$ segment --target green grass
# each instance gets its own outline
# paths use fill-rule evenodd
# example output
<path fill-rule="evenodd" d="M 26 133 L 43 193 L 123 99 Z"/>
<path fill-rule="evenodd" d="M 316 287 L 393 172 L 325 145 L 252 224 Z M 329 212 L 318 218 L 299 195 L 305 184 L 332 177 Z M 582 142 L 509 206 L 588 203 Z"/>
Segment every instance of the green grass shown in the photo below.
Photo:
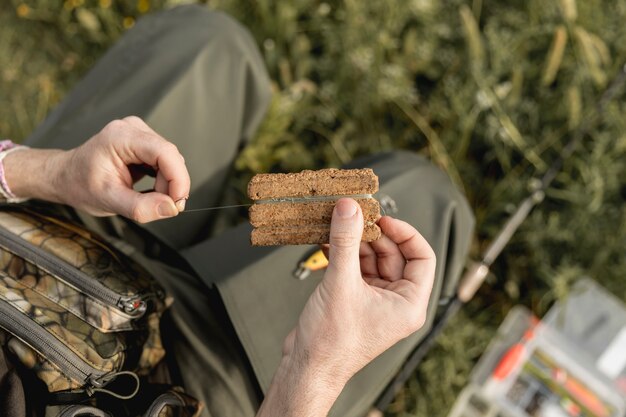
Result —
<path fill-rule="evenodd" d="M 425 0 L 334 1 L 292 0 L 225 0 L 209 2 L 209 6 L 227 11 L 247 25 L 257 39 L 277 90 L 268 116 L 254 141 L 237 160 L 237 184 L 241 185 L 254 172 L 336 166 L 358 155 L 395 148 L 409 149 L 430 156 L 464 190 L 477 217 L 477 229 L 471 255 L 476 258 L 520 200 L 526 195 L 530 178 L 547 167 L 593 107 L 596 98 L 626 60 L 626 0 L 509 0 L 505 1 Z M 541 206 L 533 211 L 496 264 L 476 299 L 455 320 L 388 411 L 388 415 L 444 417 L 498 324 L 514 304 L 523 303 L 541 316 L 555 299 L 565 297 L 572 282 L 583 274 L 593 277 L 626 301 L 626 212 L 623 207 L 626 194 L 626 95 L 622 93 L 609 107 L 578 150 L 567 162 Z M 91 65 L 143 13 L 174 5 L 176 0 L 67 0 L 6 0 L 0 3 L 0 137 L 25 138 Z"/>

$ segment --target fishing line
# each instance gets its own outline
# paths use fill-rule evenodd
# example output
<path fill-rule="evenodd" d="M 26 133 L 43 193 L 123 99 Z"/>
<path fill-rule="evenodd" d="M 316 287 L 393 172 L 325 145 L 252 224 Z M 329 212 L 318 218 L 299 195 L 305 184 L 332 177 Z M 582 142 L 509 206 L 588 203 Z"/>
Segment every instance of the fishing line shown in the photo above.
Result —
<path fill-rule="evenodd" d="M 248 203 L 250 204 L 227 205 L 223 206 L 209 207 L 201 208 L 189 209 L 185 209 L 185 210 L 181 212 L 181 214 L 195 212 L 207 211 L 224 209 L 235 208 L 244 207 L 248 207 L 252 205 L 252 203 Z"/>
<path fill-rule="evenodd" d="M 186 209 L 180 213 L 197 212 L 244 207 L 248 207 L 254 204 L 271 204 L 294 203 L 305 203 L 322 202 L 335 201 L 341 198 L 365 199 L 374 198 L 372 194 L 359 194 L 357 195 L 346 195 L 324 196 L 314 196 L 292 197 L 288 197 L 274 198 L 259 200 L 254 203 L 231 205 L 190 209 Z M 381 208 L 384 212 L 384 209 L 381 205 Z"/>
<path fill-rule="evenodd" d="M 288 197 L 273 198 L 257 200 L 256 203 L 259 204 L 292 203 L 301 203 L 322 202 L 335 201 L 341 198 L 366 199 L 373 198 L 372 194 L 355 194 L 351 195 L 331 195 L 327 196 L 323 195 L 317 196 Z"/>

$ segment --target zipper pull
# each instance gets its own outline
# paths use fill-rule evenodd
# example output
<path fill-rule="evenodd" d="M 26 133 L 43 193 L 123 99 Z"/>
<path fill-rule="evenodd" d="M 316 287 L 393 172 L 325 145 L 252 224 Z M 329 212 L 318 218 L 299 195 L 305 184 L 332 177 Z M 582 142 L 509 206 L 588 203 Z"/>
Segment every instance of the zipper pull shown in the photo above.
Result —
<path fill-rule="evenodd" d="M 132 298 L 120 298 L 117 304 L 120 309 L 126 313 L 134 317 L 138 317 L 143 315 L 146 311 L 147 307 L 147 303 L 143 299 L 134 297 Z"/>
<path fill-rule="evenodd" d="M 126 400 L 133 398 L 138 392 L 140 388 L 140 379 L 134 372 L 128 371 L 120 371 L 105 374 L 98 377 L 90 376 L 87 380 L 87 384 L 85 391 L 90 397 L 98 392 L 109 395 L 115 398 Z M 130 394 L 122 394 L 102 388 L 118 377 L 119 376 L 127 376 L 133 379 L 135 383 L 135 386 L 133 390 Z"/>

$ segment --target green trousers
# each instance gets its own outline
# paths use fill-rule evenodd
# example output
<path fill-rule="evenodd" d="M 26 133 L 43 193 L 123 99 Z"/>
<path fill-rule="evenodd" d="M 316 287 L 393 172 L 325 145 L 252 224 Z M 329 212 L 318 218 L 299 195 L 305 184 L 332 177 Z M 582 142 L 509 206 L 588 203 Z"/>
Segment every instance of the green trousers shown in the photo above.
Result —
<path fill-rule="evenodd" d="M 189 207 L 218 206 L 222 188 L 239 149 L 253 136 L 268 106 L 271 85 L 254 41 L 246 30 L 227 16 L 196 5 L 180 7 L 143 18 L 108 52 L 25 143 L 33 147 L 74 148 L 99 131 L 109 121 L 131 115 L 142 117 L 153 129 L 176 144 L 186 159 L 192 182 Z M 211 237 L 210 227 L 217 212 L 184 213 L 175 218 L 140 226 L 120 218 L 97 219 L 81 214 L 86 225 L 127 241 L 135 248 L 135 256 L 148 267 L 176 300 L 171 309 L 172 325 L 164 332 L 173 375 L 191 394 L 207 403 L 203 416 L 254 416 L 280 359 L 282 340 L 294 325 L 306 300 L 324 274 L 318 271 L 302 282 L 291 277 L 299 261 L 315 248 L 306 246 L 254 248 L 249 245 L 249 226 L 245 224 Z M 372 167 L 382 180 L 379 199 L 387 201 L 386 210 L 416 226 L 435 250 L 438 261 L 435 286 L 430 300 L 428 320 L 424 328 L 383 354 L 350 381 L 330 413 L 334 416 L 359 416 L 365 413 L 431 325 L 439 302 L 451 296 L 464 263 L 474 221 L 465 199 L 453 186 L 446 175 L 424 159 L 408 152 L 394 152 L 362 158 L 351 165 Z"/>

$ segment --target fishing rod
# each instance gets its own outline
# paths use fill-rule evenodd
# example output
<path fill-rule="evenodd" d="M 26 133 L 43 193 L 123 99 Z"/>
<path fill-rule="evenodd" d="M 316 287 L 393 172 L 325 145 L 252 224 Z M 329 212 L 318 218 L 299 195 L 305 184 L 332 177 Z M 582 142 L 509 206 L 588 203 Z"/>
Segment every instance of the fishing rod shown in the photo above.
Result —
<path fill-rule="evenodd" d="M 444 329 L 451 318 L 467 303 L 472 299 L 488 275 L 491 266 L 506 246 L 516 231 L 521 225 L 534 207 L 544 200 L 545 192 L 561 170 L 565 160 L 569 158 L 599 117 L 603 114 L 608 103 L 612 101 L 621 89 L 626 79 L 626 63 L 620 70 L 597 101 L 594 113 L 585 119 L 574 133 L 571 139 L 561 151 L 558 157 L 541 177 L 537 176 L 530 181 L 530 193 L 519 205 L 484 252 L 480 261 L 473 261 L 467 268 L 458 285 L 456 294 L 450 301 L 445 310 L 437 321 L 410 355 L 400 370 L 384 391 L 368 414 L 368 417 L 380 417 L 410 377 L 422 360 L 434 345 L 437 337 Z"/>

